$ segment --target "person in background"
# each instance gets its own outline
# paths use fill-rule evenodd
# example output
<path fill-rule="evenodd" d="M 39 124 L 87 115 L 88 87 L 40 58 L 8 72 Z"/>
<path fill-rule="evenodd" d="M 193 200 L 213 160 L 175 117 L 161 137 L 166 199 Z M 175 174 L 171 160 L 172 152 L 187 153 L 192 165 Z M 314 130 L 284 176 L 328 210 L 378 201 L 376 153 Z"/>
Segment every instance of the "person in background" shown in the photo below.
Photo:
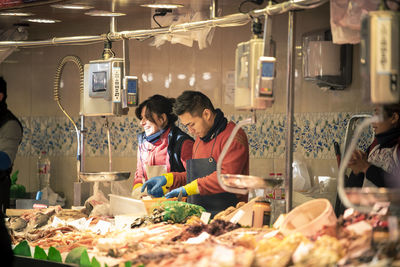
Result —
<path fill-rule="evenodd" d="M 9 206 L 10 190 L 11 182 L 10 177 L 14 160 L 20 143 L 21 143 L 23 131 L 20 121 L 8 110 L 6 102 L 7 94 L 7 84 L 3 77 L 0 77 L 0 222 L 0 255 L 5 266 L 11 266 L 13 259 L 13 253 L 11 247 L 11 241 L 8 232 L 4 223 L 4 214 Z"/>
<path fill-rule="evenodd" d="M 20 122 L 7 107 L 6 101 L 7 97 L 7 84 L 3 77 L 0 77 L 0 207 L 2 212 L 5 213 L 6 209 L 9 208 L 10 188 L 11 184 L 10 175 L 12 171 L 13 163 L 17 153 L 20 142 L 21 143 L 23 132 L 22 126 Z"/>
<path fill-rule="evenodd" d="M 183 196 L 188 196 L 188 202 L 199 205 L 203 207 L 214 216 L 217 213 L 231 206 L 235 206 L 240 201 L 247 201 L 247 195 L 237 195 L 224 191 L 219 184 L 217 176 L 216 167 L 218 159 L 226 142 L 233 130 L 235 123 L 227 121 L 223 113 L 220 109 L 215 109 L 209 98 L 200 92 L 194 91 L 185 91 L 178 97 L 174 107 L 174 111 L 178 116 L 180 120 L 196 138 L 193 148 L 193 158 L 187 162 L 187 168 L 186 172 L 174 172 L 152 178 L 144 184 L 142 190 L 147 189 L 148 193 L 157 196 L 161 196 L 165 194 L 163 187 L 172 190 L 164 196 L 168 198 L 179 196 L 179 192 Z M 249 175 L 249 149 L 247 137 L 243 129 L 240 129 L 236 135 L 224 159 L 222 166 L 222 173 Z"/>
<path fill-rule="evenodd" d="M 10 235 L 9 237 L 8 231 L 5 225 L 4 216 L 2 212 L 0 212 L 0 255 L 2 263 L 2 266 L 13 266 L 12 263 L 14 259 L 14 255 L 12 249 Z"/>
<path fill-rule="evenodd" d="M 141 194 L 141 189 L 143 182 L 154 176 L 157 176 L 163 173 L 170 172 L 183 172 L 186 168 L 186 160 L 191 159 L 192 155 L 193 139 L 174 124 L 178 118 L 173 112 L 173 108 L 174 98 L 169 98 L 159 95 L 153 95 L 138 106 L 135 111 L 136 117 L 140 120 L 140 124 L 144 131 L 138 135 L 137 166 L 133 186 L 132 197 L 139 198 Z"/>
<path fill-rule="evenodd" d="M 358 150 L 354 151 L 350 160 L 348 166 L 352 171 L 345 184 L 346 187 L 376 187 L 398 187 L 399 183 L 399 164 L 400 150 L 399 146 L 400 142 L 400 104 L 384 105 L 384 106 L 375 108 L 375 114 L 382 112 L 383 120 L 372 124 L 375 133 L 375 137 L 372 144 L 368 148 L 366 152 L 363 152 Z"/>

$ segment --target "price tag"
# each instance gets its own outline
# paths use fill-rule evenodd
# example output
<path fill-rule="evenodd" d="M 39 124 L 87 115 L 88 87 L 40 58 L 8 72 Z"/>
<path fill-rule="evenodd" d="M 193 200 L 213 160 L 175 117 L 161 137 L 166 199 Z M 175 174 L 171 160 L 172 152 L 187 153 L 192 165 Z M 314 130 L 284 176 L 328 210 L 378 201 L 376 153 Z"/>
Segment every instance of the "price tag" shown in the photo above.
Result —
<path fill-rule="evenodd" d="M 211 216 L 211 213 L 207 212 L 202 212 L 201 215 L 200 219 L 204 224 L 208 224 L 209 221 Z"/>
<path fill-rule="evenodd" d="M 373 207 L 371 214 L 384 215 L 386 215 L 388 211 L 390 204 L 390 202 L 377 202 Z"/>
<path fill-rule="evenodd" d="M 344 219 L 346 219 L 350 217 L 354 212 L 354 209 L 353 208 L 349 208 L 345 210 L 343 216 Z"/>
<path fill-rule="evenodd" d="M 79 218 L 81 219 L 74 220 L 67 223 L 67 225 L 73 226 L 74 227 L 78 229 L 79 230 L 84 230 L 85 226 L 86 220 L 85 218 Z"/>
<path fill-rule="evenodd" d="M 199 236 L 191 238 L 190 238 L 185 242 L 183 243 L 190 244 L 198 244 L 202 243 L 210 237 L 210 236 L 211 235 L 206 232 L 202 232 Z"/>
<path fill-rule="evenodd" d="M 93 217 L 92 217 L 87 220 L 85 222 L 83 226 L 84 229 L 88 229 L 92 220 L 93 220 Z"/>
<path fill-rule="evenodd" d="M 59 217 L 54 216 L 51 226 L 56 228 L 56 227 L 60 226 L 64 226 L 66 223 L 65 221 L 58 218 Z"/>
<path fill-rule="evenodd" d="M 110 229 L 111 225 L 111 223 L 104 221 L 100 220 L 93 229 L 93 232 L 98 233 L 103 235 L 107 233 Z"/>
<path fill-rule="evenodd" d="M 231 223 L 238 223 L 238 221 L 242 218 L 245 213 L 244 211 L 239 209 L 236 213 L 230 220 Z"/>

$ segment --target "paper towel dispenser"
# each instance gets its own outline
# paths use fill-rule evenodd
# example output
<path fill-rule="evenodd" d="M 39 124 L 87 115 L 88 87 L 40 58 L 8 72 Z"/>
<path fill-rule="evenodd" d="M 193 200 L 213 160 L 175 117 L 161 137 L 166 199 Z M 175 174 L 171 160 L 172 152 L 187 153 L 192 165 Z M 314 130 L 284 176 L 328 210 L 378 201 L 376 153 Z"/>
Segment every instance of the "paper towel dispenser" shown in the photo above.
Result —
<path fill-rule="evenodd" d="M 303 71 L 303 76 L 305 80 L 315 82 L 320 88 L 335 90 L 342 90 L 351 84 L 352 78 L 352 45 L 348 44 L 343 45 L 333 44 L 332 39 L 331 30 L 320 30 L 318 31 L 310 32 L 303 35 L 302 39 Z"/>

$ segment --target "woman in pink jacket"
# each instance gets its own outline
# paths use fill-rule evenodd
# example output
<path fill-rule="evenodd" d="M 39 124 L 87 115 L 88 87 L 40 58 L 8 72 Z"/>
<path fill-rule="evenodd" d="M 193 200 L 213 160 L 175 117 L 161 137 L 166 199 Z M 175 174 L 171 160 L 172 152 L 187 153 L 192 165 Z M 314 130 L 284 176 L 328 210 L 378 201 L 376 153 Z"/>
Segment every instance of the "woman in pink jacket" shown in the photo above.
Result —
<path fill-rule="evenodd" d="M 193 139 L 174 124 L 178 118 L 172 111 L 172 107 L 175 102 L 175 98 L 169 98 L 159 95 L 153 95 L 138 106 L 135 112 L 137 117 L 140 121 L 140 124 L 144 131 L 138 135 L 137 166 L 133 186 L 132 197 L 138 197 L 143 183 L 153 176 L 157 176 L 169 172 L 182 172 L 186 170 L 186 160 L 191 159 L 192 155 Z"/>

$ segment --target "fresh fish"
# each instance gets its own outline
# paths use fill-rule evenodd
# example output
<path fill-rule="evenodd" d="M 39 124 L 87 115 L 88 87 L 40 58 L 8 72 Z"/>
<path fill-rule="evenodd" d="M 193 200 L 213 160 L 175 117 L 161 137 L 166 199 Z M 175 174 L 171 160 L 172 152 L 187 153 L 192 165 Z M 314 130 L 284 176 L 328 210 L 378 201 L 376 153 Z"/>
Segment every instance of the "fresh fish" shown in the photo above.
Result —
<path fill-rule="evenodd" d="M 18 232 L 23 230 L 25 229 L 27 225 L 27 221 L 19 217 L 13 217 L 15 218 L 11 218 L 10 223 L 10 229 L 11 229 Z"/>
<path fill-rule="evenodd" d="M 51 216 L 52 215 L 47 214 L 39 213 L 35 216 L 34 221 L 34 228 L 40 228 L 42 226 L 46 225 L 48 221 Z"/>

